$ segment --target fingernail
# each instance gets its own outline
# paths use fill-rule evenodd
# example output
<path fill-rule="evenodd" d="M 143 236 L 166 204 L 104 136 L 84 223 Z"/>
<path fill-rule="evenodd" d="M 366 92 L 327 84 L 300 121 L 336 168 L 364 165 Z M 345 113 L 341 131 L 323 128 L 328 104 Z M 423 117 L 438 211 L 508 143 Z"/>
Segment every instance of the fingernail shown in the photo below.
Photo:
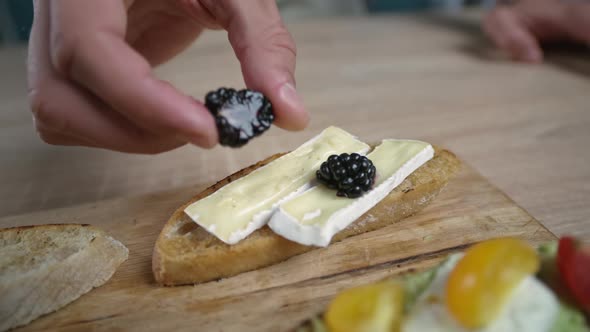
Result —
<path fill-rule="evenodd" d="M 291 83 L 285 83 L 281 88 L 280 92 L 280 96 L 290 107 L 298 110 L 302 108 L 303 108 L 303 103 L 301 99 L 297 93 L 294 87 Z"/>
<path fill-rule="evenodd" d="M 287 104 L 291 112 L 297 112 L 302 115 L 298 117 L 302 123 L 296 127 L 304 128 L 309 120 L 309 116 L 304 107 L 303 101 L 298 94 L 294 87 L 291 83 L 285 83 L 281 88 L 279 94 L 280 98 Z"/>

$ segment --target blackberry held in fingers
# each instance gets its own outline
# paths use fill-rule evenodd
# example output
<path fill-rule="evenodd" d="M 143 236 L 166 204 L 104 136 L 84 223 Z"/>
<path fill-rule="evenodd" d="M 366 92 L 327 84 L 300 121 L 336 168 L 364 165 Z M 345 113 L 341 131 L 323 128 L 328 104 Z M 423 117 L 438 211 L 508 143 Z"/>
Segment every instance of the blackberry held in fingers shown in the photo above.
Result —
<path fill-rule="evenodd" d="M 205 105 L 215 118 L 217 128 L 221 145 L 232 147 L 240 147 L 244 145 L 252 138 L 261 134 L 269 129 L 274 119 L 272 104 L 262 93 L 247 89 L 239 90 L 228 88 L 219 88 L 218 90 L 209 92 L 205 98 Z"/>
<path fill-rule="evenodd" d="M 317 179 L 322 183 L 333 189 L 337 189 L 337 195 L 350 198 L 355 198 L 359 197 L 371 189 L 375 181 L 376 169 L 372 162 L 367 157 L 354 153 L 350 154 L 345 153 L 338 155 L 331 155 L 328 160 L 322 163 L 316 174 Z"/>

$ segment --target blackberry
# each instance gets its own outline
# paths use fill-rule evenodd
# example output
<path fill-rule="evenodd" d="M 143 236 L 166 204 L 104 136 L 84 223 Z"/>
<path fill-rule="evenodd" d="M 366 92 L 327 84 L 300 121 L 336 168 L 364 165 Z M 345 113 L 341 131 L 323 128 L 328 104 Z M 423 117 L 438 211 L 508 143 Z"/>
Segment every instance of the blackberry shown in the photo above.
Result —
<path fill-rule="evenodd" d="M 317 179 L 332 189 L 336 189 L 338 196 L 353 198 L 359 197 L 365 192 L 369 191 L 375 182 L 376 169 L 372 162 L 367 157 L 354 153 L 351 154 L 343 153 L 339 155 L 331 155 L 328 160 L 322 163 L 316 174 Z"/>
<path fill-rule="evenodd" d="M 272 104 L 262 93 L 247 89 L 238 90 L 223 87 L 208 93 L 205 98 L 205 105 L 215 118 L 221 145 L 232 147 L 240 147 L 244 145 L 252 138 L 261 134 L 269 129 L 274 119 Z"/>

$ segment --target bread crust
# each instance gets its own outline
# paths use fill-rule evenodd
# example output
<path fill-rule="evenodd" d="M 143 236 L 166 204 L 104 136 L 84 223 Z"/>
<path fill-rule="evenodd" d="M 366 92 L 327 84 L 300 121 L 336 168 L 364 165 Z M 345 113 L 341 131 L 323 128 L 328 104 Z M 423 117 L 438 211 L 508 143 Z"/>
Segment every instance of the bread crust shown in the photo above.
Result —
<path fill-rule="evenodd" d="M 167 286 L 198 283 L 215 280 L 279 263 L 291 257 L 314 249 L 315 247 L 302 245 L 288 240 L 276 234 L 266 226 L 256 231 L 237 244 L 227 245 L 193 222 L 183 211 L 188 205 L 213 193 L 225 185 L 280 157 L 283 154 L 277 154 L 239 171 L 218 182 L 200 193 L 176 210 L 166 223 L 155 244 L 152 259 L 153 274 L 157 283 Z M 332 243 L 360 234 L 384 227 L 416 213 L 423 209 L 443 188 L 450 179 L 458 172 L 461 162 L 449 151 L 435 147 L 435 157 L 413 173 L 384 199 L 349 226 L 334 236 Z"/>

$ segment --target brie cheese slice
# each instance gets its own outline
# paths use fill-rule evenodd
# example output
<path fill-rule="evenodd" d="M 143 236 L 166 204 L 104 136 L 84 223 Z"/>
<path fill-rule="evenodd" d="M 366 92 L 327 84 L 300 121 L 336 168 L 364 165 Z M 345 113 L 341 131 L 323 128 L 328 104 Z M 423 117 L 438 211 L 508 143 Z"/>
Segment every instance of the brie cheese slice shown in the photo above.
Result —
<path fill-rule="evenodd" d="M 373 189 L 358 198 L 354 199 L 337 196 L 334 190 L 330 189 L 323 185 L 318 185 L 280 205 L 279 209 L 271 218 L 269 226 L 274 232 L 290 240 L 304 245 L 327 246 L 335 234 L 349 225 L 384 198 L 408 176 L 418 168 L 433 157 L 434 151 L 430 144 L 423 142 L 411 140 L 397 140 L 389 139 L 384 141 L 367 156 L 373 163 L 376 168 L 376 177 Z"/>
<path fill-rule="evenodd" d="M 234 244 L 240 241 L 257 229 L 265 225 L 279 204 L 311 187 L 311 182 L 315 176 L 315 172 L 324 160 L 333 154 L 348 153 L 356 152 L 362 154 L 366 154 L 370 147 L 345 131 L 336 127 L 329 127 L 317 136 L 293 151 L 254 171 L 246 176 L 240 178 L 224 186 L 212 194 L 188 206 L 184 211 L 192 220 L 225 243 Z"/>

